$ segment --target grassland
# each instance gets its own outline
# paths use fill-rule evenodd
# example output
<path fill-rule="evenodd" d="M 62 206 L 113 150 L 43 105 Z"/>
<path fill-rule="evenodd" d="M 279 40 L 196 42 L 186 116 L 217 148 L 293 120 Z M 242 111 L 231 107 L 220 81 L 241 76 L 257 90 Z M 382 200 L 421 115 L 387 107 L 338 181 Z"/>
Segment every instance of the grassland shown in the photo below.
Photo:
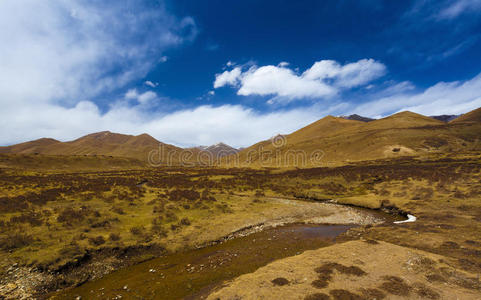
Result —
<path fill-rule="evenodd" d="M 361 251 L 372 245 L 358 240 L 374 241 L 394 251 L 400 247 L 420 251 L 443 261 L 437 270 L 443 267 L 457 270 L 458 281 L 453 282 L 441 271 L 433 273 L 440 282 L 449 284 L 452 290 L 467 294 L 479 291 L 479 281 L 474 274 L 481 272 L 481 241 L 479 234 L 481 227 L 481 157 L 475 153 L 466 153 L 456 158 L 411 159 L 405 158 L 374 161 L 333 168 L 321 168 L 290 170 L 267 170 L 206 168 L 138 168 L 104 171 L 54 169 L 32 169 L 5 167 L 0 170 L 0 270 L 3 280 L 0 284 L 1 291 L 9 295 L 19 295 L 22 286 L 24 293 L 41 293 L 74 285 L 97 278 L 117 268 L 161 255 L 167 252 L 197 247 L 249 225 L 270 221 L 281 222 L 287 218 L 313 217 L 326 211 L 314 211 L 306 200 L 327 201 L 372 208 L 409 212 L 419 218 L 417 222 L 400 225 L 387 224 L 362 226 L 349 231 L 342 239 L 353 242 Z M 444 296 L 440 286 L 432 286 L 425 275 L 422 283 Z M 284 198 L 299 199 L 296 206 L 285 203 Z M 378 260 L 366 256 L 364 263 L 373 265 Z M 256 279 L 245 281 L 262 291 Z M 229 293 L 239 293 L 235 283 Z M 372 276 L 375 268 L 365 266 Z M 306 293 L 316 289 L 311 286 Z M 341 257 L 336 263 L 343 264 Z M 403 275 L 399 272 L 391 276 Z"/>

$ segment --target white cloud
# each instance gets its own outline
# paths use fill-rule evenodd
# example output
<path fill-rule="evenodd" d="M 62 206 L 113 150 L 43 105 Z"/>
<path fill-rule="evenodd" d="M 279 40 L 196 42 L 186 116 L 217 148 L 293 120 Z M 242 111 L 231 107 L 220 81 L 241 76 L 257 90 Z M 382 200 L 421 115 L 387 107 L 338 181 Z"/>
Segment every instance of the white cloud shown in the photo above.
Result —
<path fill-rule="evenodd" d="M 134 99 L 137 99 L 139 94 L 138 93 L 136 89 L 131 89 L 127 91 L 124 97 L 126 97 L 124 98 L 130 100 Z"/>
<path fill-rule="evenodd" d="M 295 74 L 292 70 L 285 68 L 281 68 L 274 66 L 264 66 L 259 68 L 253 68 L 242 74 L 241 83 L 241 87 L 236 94 L 245 96 L 252 95 L 273 95 L 290 99 L 301 98 L 323 97 L 335 94 L 335 89 L 320 81 L 306 79 Z"/>
<path fill-rule="evenodd" d="M 215 95 L 215 91 L 212 90 L 208 92 L 208 95 L 212 96 Z"/>
<path fill-rule="evenodd" d="M 138 98 L 139 103 L 144 104 L 149 104 L 149 103 L 157 98 L 157 94 L 156 93 L 151 91 L 147 91 L 147 92 L 142 93 Z"/>
<path fill-rule="evenodd" d="M 414 88 L 411 83 L 401 83 L 387 90 L 386 96 L 379 97 L 360 105 L 353 109 L 353 113 L 362 114 L 368 116 L 385 116 L 395 112 L 407 110 L 426 115 L 459 114 L 481 107 L 481 73 L 475 77 L 466 81 L 442 82 L 436 84 L 423 91 L 417 92 L 413 92 Z"/>
<path fill-rule="evenodd" d="M 444 6 L 437 15 L 437 19 L 453 19 L 457 17 L 466 12 L 473 12 L 481 10 L 481 0 L 457 0 L 453 1 L 448 1 L 444 3 Z"/>
<path fill-rule="evenodd" d="M 153 88 L 157 87 L 159 84 L 157 82 L 153 82 L 149 80 L 148 80 L 144 82 L 144 84 Z"/>
<path fill-rule="evenodd" d="M 167 62 L 168 58 L 167 56 L 162 56 L 159 58 L 159 62 L 163 63 Z"/>
<path fill-rule="evenodd" d="M 124 86 L 128 83 L 145 75 L 156 63 L 163 51 L 191 39 L 195 33 L 195 24 L 191 18 L 178 19 L 168 14 L 162 6 L 153 8 L 143 2 L 131 1 L 102 3 L 104 2 L 74 0 L 70 1 L 58 0 L 46 1 L 24 0 L 26 1 L 4 0 L 0 2 L 0 71 L 0 104 L 11 101 L 19 103 L 42 102 L 60 102 L 71 106 L 81 99 L 95 97 L 105 92 L 113 91 Z"/>
<path fill-rule="evenodd" d="M 364 85 L 382 76 L 386 73 L 386 68 L 383 64 L 371 59 L 362 59 L 354 63 L 349 63 L 342 66 L 338 62 L 331 60 L 324 60 L 317 62 L 309 69 L 302 74 L 304 78 L 312 80 L 318 80 L 333 79 L 333 85 L 335 86 L 349 88 Z"/>
<path fill-rule="evenodd" d="M 151 91 L 147 91 L 139 94 L 137 90 L 135 89 L 131 89 L 129 90 L 128 90 L 124 97 L 125 99 L 130 100 L 135 100 L 139 103 L 144 105 L 151 104 L 152 101 L 158 98 L 156 93 Z"/>
<path fill-rule="evenodd" d="M 356 62 L 342 65 L 335 61 L 325 60 L 315 62 L 313 66 L 300 75 L 294 70 L 288 69 L 288 62 L 282 62 L 275 66 L 271 65 L 258 67 L 254 65 L 247 70 L 243 72 L 241 67 L 237 67 L 230 71 L 226 71 L 216 75 L 216 79 L 214 83 L 214 88 L 230 85 L 238 88 L 237 94 L 245 96 L 252 95 L 273 96 L 276 98 L 268 100 L 270 103 L 279 102 L 288 102 L 295 99 L 310 98 L 323 98 L 335 95 L 341 90 L 364 85 L 382 76 L 386 73 L 386 68 L 383 64 L 371 59 L 362 59 Z"/>
<path fill-rule="evenodd" d="M 242 72 L 240 67 L 237 67 L 230 71 L 224 71 L 224 72 L 220 74 L 216 74 L 216 78 L 214 84 L 214 88 L 218 88 L 223 86 L 228 85 L 236 86 L 238 84 Z"/>

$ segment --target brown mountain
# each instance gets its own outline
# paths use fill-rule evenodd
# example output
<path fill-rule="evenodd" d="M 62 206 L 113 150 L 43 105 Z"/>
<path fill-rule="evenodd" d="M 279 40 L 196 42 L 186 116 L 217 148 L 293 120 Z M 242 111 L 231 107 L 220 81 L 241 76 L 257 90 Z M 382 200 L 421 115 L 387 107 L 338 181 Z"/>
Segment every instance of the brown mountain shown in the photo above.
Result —
<path fill-rule="evenodd" d="M 453 124 L 460 123 L 480 123 L 481 121 L 481 108 L 479 108 L 472 111 L 462 115 L 459 117 L 451 121 L 450 123 L 455 123 Z"/>
<path fill-rule="evenodd" d="M 0 153 L 34 154 L 57 155 L 98 155 L 133 158 L 143 161 L 148 161 L 149 153 L 152 153 L 155 160 L 159 161 L 159 152 L 164 161 L 169 153 L 179 153 L 182 149 L 168 144 L 162 143 L 147 134 L 142 134 L 137 136 L 114 133 L 108 131 L 104 131 L 87 135 L 73 141 L 65 142 L 61 142 L 51 139 L 41 139 L 6 147 L 0 147 Z M 174 156 L 173 160 L 179 159 Z"/>
<path fill-rule="evenodd" d="M 357 121 L 328 116 L 290 134 L 277 136 L 270 140 L 263 141 L 241 151 L 237 157 L 230 157 L 222 161 L 222 164 L 232 164 L 238 161 L 241 166 L 248 165 L 256 167 L 295 167 L 324 166 L 345 164 L 350 162 L 404 156 L 423 156 L 442 153 L 449 153 L 454 151 L 479 150 L 481 134 L 481 110 L 477 109 L 449 123 L 411 112 L 401 112 L 385 118 L 368 122 Z"/>

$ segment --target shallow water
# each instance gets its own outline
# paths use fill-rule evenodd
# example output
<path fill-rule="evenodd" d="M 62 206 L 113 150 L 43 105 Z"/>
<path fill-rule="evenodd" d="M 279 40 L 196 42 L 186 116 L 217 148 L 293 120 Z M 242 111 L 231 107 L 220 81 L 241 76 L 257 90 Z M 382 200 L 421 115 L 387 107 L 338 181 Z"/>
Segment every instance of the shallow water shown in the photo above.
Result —
<path fill-rule="evenodd" d="M 211 289 L 224 281 L 255 270 L 275 260 L 299 254 L 305 251 L 327 246 L 333 244 L 337 236 L 347 231 L 352 225 L 317 225 L 294 224 L 275 228 L 271 228 L 243 237 L 236 238 L 213 246 L 171 254 L 136 265 L 119 270 L 100 279 L 60 293 L 56 295 L 55 299 L 75 299 L 78 295 L 84 299 L 163 299 L 200 298 L 208 293 Z M 392 218 L 386 214 L 369 211 L 379 217 L 383 217 L 388 223 Z"/>

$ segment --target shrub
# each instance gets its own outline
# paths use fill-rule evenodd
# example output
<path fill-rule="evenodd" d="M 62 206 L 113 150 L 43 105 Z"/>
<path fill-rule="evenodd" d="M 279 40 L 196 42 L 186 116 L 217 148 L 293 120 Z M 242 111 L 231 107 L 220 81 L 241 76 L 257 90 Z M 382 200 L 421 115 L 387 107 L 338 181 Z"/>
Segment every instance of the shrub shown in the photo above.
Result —
<path fill-rule="evenodd" d="M 97 246 L 101 245 L 105 243 L 105 240 L 103 236 L 99 236 L 95 237 L 89 238 L 89 243 L 95 246 Z"/>
<path fill-rule="evenodd" d="M 261 197 L 265 196 L 265 193 L 261 190 L 256 190 L 255 195 L 257 197 Z"/>
<path fill-rule="evenodd" d="M 191 225 L 191 223 L 189 219 L 185 217 L 186 218 L 181 219 L 180 224 L 186 226 Z"/>
<path fill-rule="evenodd" d="M 57 220 L 58 222 L 68 224 L 72 222 L 79 222 L 83 221 L 84 218 L 87 213 L 87 209 L 80 208 L 82 209 L 78 210 L 75 210 L 71 208 L 66 208 L 58 215 Z"/>
<path fill-rule="evenodd" d="M 0 249 L 5 250 L 9 250 L 18 249 L 26 246 L 31 244 L 34 241 L 32 236 L 22 233 L 17 232 L 12 234 L 8 234 L 5 238 L 1 239 L 0 240 Z"/>
<path fill-rule="evenodd" d="M 10 222 L 11 224 L 20 223 L 28 223 L 32 226 L 40 226 L 44 223 L 38 213 L 30 212 L 28 213 L 22 213 L 22 214 L 18 216 L 14 216 L 10 218 Z"/>
<path fill-rule="evenodd" d="M 119 234 L 115 233 L 110 233 L 109 238 L 109 240 L 114 241 L 119 241 L 121 238 Z"/>
<path fill-rule="evenodd" d="M 166 237 L 167 235 L 167 230 L 162 226 L 158 224 L 154 224 L 151 229 L 152 233 L 160 237 Z"/>
<path fill-rule="evenodd" d="M 146 229 L 142 226 L 135 226 L 131 228 L 130 229 L 131 234 L 138 236 L 143 234 L 145 230 Z"/>

